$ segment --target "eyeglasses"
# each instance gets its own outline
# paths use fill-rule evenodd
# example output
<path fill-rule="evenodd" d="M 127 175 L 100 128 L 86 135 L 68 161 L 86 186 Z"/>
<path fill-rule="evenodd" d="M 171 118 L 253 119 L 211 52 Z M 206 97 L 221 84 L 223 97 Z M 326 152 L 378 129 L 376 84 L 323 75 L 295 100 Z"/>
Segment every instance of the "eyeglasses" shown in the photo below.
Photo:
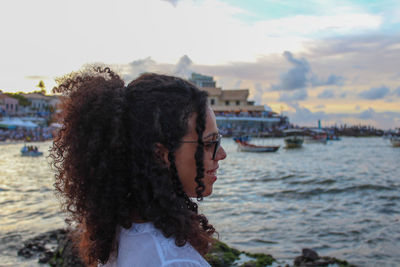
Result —
<path fill-rule="evenodd" d="M 222 135 L 218 133 L 216 136 L 216 140 L 208 141 L 204 141 L 203 143 L 206 148 L 211 148 L 214 146 L 212 157 L 212 160 L 215 160 L 216 155 L 220 147 L 221 142 L 222 138 Z M 182 143 L 200 143 L 197 141 L 179 141 Z"/>

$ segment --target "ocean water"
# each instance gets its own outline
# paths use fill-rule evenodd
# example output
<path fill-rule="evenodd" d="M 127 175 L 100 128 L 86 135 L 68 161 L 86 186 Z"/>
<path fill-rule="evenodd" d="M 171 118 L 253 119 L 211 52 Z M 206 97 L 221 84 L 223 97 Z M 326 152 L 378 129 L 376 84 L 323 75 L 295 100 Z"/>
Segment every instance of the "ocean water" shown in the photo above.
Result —
<path fill-rule="evenodd" d="M 347 138 L 326 144 L 305 144 L 302 149 L 288 150 L 283 148 L 283 139 L 254 139 L 256 143 L 282 145 L 277 153 L 252 153 L 238 152 L 235 144 L 231 139 L 225 138 L 222 144 L 228 154 L 227 160 L 221 161 L 217 180 L 212 195 L 200 203 L 200 208 L 217 230 L 221 240 L 241 250 L 269 253 L 281 260 L 290 262 L 301 253 L 302 248 L 312 248 L 321 255 L 338 257 L 360 266 L 400 266 L 400 148 L 392 148 L 388 141 L 380 138 Z M 49 166 L 48 151 L 51 142 L 35 143 L 46 155 L 38 158 L 21 157 L 19 153 L 22 144 L 0 144 L 0 266 L 37 266 L 36 260 L 27 260 L 17 256 L 17 250 L 24 240 L 46 231 L 64 227 L 64 216 L 59 210 L 59 202 L 53 192 L 53 174 Z"/>

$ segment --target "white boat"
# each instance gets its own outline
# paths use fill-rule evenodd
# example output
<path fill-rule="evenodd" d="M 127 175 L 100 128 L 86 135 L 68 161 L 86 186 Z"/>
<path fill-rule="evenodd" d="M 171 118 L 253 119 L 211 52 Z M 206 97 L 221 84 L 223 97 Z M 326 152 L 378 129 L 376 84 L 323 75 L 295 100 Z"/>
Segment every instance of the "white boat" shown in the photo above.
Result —
<path fill-rule="evenodd" d="M 306 131 L 306 135 L 304 139 L 305 143 L 315 143 L 326 144 L 327 142 L 327 132 L 321 129 L 310 129 Z"/>
<path fill-rule="evenodd" d="M 288 148 L 301 148 L 303 144 L 304 140 L 304 131 L 300 129 L 288 129 L 283 131 L 285 135 L 284 140 L 287 149 Z"/>
<path fill-rule="evenodd" d="M 237 140 L 235 140 L 238 145 L 238 149 L 241 151 L 246 152 L 275 152 L 281 147 L 279 146 L 268 146 L 251 144 L 245 141 Z"/>

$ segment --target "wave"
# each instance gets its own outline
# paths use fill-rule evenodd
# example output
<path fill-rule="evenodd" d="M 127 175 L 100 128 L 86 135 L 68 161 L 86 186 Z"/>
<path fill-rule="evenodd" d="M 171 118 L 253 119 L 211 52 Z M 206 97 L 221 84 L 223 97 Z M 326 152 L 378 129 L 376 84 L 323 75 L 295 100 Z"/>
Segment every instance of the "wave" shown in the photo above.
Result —
<path fill-rule="evenodd" d="M 265 244 L 279 244 L 279 242 L 269 240 L 257 239 L 252 239 L 251 241 L 253 242 Z"/>
<path fill-rule="evenodd" d="M 367 191 L 392 191 L 397 189 L 385 186 L 369 184 L 359 185 L 351 186 L 343 188 L 332 188 L 328 189 L 324 188 L 315 188 L 307 191 L 291 190 L 285 190 L 281 191 L 262 194 L 262 196 L 269 198 L 277 197 L 296 198 L 307 198 L 313 196 L 328 194 L 336 194 L 353 193 Z"/>

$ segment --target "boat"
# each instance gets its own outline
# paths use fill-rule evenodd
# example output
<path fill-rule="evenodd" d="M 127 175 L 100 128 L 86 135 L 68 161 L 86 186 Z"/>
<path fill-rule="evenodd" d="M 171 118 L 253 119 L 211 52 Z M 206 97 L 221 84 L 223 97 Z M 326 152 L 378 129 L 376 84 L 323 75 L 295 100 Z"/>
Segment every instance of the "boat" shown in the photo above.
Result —
<path fill-rule="evenodd" d="M 238 148 L 240 151 L 247 152 L 275 152 L 281 147 L 279 146 L 268 146 L 251 144 L 246 141 L 242 141 L 238 139 L 237 139 L 234 141 L 238 144 Z"/>
<path fill-rule="evenodd" d="M 236 143 L 238 140 L 241 141 L 247 142 L 251 140 L 251 136 L 247 135 L 242 135 L 238 136 L 234 136 L 233 139 Z"/>
<path fill-rule="evenodd" d="M 328 133 L 327 140 L 330 141 L 340 141 L 341 139 L 342 138 L 336 135 L 329 135 Z"/>
<path fill-rule="evenodd" d="M 400 136 L 392 136 L 390 139 L 390 141 L 393 147 L 400 147 Z"/>
<path fill-rule="evenodd" d="M 29 147 L 25 145 L 21 150 L 21 156 L 35 157 L 42 156 L 43 154 L 43 152 L 38 151 L 38 148 L 36 147 L 29 146 L 31 147 Z"/>
<path fill-rule="evenodd" d="M 320 129 L 309 129 L 305 132 L 306 134 L 304 141 L 306 143 L 315 143 L 326 144 L 327 142 L 327 134 L 324 130 Z"/>
<path fill-rule="evenodd" d="M 304 140 L 304 131 L 300 129 L 286 129 L 288 130 L 284 130 L 284 136 L 285 134 L 284 141 L 287 149 L 288 148 L 301 148 L 303 144 Z"/>

